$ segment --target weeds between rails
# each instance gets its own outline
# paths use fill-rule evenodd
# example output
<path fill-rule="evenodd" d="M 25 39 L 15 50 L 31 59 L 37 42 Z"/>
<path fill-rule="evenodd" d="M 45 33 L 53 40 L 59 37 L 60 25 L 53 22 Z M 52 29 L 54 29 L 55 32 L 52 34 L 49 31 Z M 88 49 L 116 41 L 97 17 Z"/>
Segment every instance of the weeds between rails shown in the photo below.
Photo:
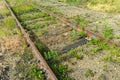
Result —
<path fill-rule="evenodd" d="M 50 51 L 47 52 L 45 53 L 44 53 L 44 56 L 46 56 L 46 58 L 47 60 L 51 60 L 51 58 L 54 58 L 55 60 L 58 60 L 53 57 L 57 56 L 56 54 L 54 56 L 53 53 L 55 52 L 50 50 Z M 104 46 L 105 44 L 104 43 L 103 44 L 102 43 L 101 44 L 97 44 L 95 43 L 95 45 L 98 45 L 100 48 L 98 48 L 98 49 L 94 50 L 96 52 L 102 49 L 107 49 L 107 47 L 106 46 Z M 61 73 L 65 73 L 65 72 L 63 72 L 65 68 L 63 67 L 63 68 L 60 66 L 59 69 L 55 70 L 59 72 L 60 71 Z M 56 67 L 59 67 L 55 65 L 53 66 L 53 70 L 56 69 Z M 75 35 L 73 30 L 73 38 Z M 39 48 L 41 48 L 41 44 L 39 45 Z M 56 61 L 53 61 L 53 62 L 56 62 Z M 64 76 L 67 76 L 63 74 Z M 57 73 L 59 75 L 59 73 Z M 59 69 L 61 69 L 59 70 Z M 94 42 L 94 41 L 93 41 Z M 116 54 L 116 53 L 115 54 Z M 77 55 L 76 55 L 77 56 Z M 79 57 L 78 58 L 79 58 Z M 109 59 L 108 59 L 109 60 Z M 66 71 L 66 70 L 65 70 Z M 61 78 L 60 78 L 61 79 Z M 64 79 L 64 78 L 63 78 Z"/>

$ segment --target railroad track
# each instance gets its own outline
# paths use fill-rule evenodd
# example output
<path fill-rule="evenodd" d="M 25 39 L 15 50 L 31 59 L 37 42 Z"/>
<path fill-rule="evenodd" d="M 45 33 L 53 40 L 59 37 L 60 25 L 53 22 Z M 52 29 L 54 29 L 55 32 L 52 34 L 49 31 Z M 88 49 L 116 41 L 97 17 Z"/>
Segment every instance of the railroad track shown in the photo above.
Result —
<path fill-rule="evenodd" d="M 17 24 L 21 30 L 24 35 L 25 38 L 27 42 L 31 47 L 33 52 L 33 56 L 34 54 L 35 56 L 40 62 L 37 64 L 39 64 L 41 69 L 41 65 L 43 69 L 44 68 L 45 72 L 46 70 L 47 76 L 48 78 L 46 79 L 51 80 L 58 80 L 54 73 L 53 72 L 50 68 L 47 63 L 42 56 L 36 47 L 33 42 L 30 38 L 29 36 L 25 31 L 23 27 L 20 23 L 19 21 L 12 10 L 9 5 L 6 1 L 7 0 L 4 0 L 5 4 L 10 11 L 12 16 L 13 16 Z"/>
<path fill-rule="evenodd" d="M 41 42 L 46 46 L 47 46 L 48 50 L 52 49 L 58 51 L 58 53 L 65 53 L 72 49 L 73 48 L 75 48 L 86 43 L 88 40 L 84 39 L 86 38 L 81 38 L 77 35 L 75 40 L 73 41 L 71 37 L 71 34 L 73 30 L 79 31 L 78 32 L 82 30 L 86 33 L 88 38 L 95 38 L 97 37 L 109 43 L 111 43 L 117 46 L 120 46 L 119 44 L 111 40 L 109 40 L 97 33 L 91 31 L 87 29 L 83 29 L 78 25 L 74 25 L 74 23 L 65 18 L 61 17 L 54 13 L 42 7 L 37 7 L 39 6 L 34 5 L 36 8 L 36 10 L 28 11 L 19 14 L 15 13 L 14 9 L 4 0 L 7 7 L 10 11 L 12 16 L 13 16 L 15 20 L 25 37 L 27 42 L 31 47 L 35 56 L 38 60 L 39 61 L 39 65 L 43 67 L 47 74 L 48 78 L 48 80 L 58 80 L 57 78 L 46 62 L 41 54 L 35 44 L 38 43 L 34 41 L 34 38 L 31 38 L 31 35 L 34 34 L 37 38 Z M 30 15 L 32 14 L 33 18 L 27 17 L 27 19 L 23 19 L 26 18 L 22 15 L 26 14 L 24 15 Z M 34 17 L 34 14 L 37 13 L 36 15 L 45 13 L 45 15 L 39 15 L 38 17 Z M 40 26 L 40 24 L 44 24 L 45 22 L 45 25 Z M 53 20 L 53 22 L 50 21 Z M 32 34 L 29 33 L 33 32 L 32 33 Z M 35 31 L 38 30 L 40 31 Z M 32 18 L 32 22 L 31 20 Z M 47 27 L 48 26 L 50 27 Z M 40 33 L 41 32 L 43 33 Z"/>
<path fill-rule="evenodd" d="M 81 28 L 81 26 L 79 25 L 77 25 L 71 21 L 63 17 L 61 17 L 52 12 L 48 10 L 43 7 L 39 8 L 41 7 L 36 6 L 38 9 L 46 12 L 50 14 L 50 15 L 55 17 L 64 23 L 68 25 L 72 28 L 76 30 L 77 31 L 81 31 L 81 30 L 85 32 L 86 33 L 88 38 L 90 39 L 99 38 L 104 41 L 110 44 L 112 44 L 116 46 L 120 47 L 120 44 L 117 42 L 116 42 L 113 40 L 108 39 L 103 36 L 102 35 L 92 31 L 86 28 Z"/>

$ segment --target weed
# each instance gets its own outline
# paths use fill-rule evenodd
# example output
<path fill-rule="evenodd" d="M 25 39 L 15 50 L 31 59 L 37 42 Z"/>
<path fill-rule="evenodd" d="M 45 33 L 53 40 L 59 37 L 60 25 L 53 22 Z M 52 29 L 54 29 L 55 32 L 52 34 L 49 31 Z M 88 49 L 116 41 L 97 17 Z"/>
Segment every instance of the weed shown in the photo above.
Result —
<path fill-rule="evenodd" d="M 85 17 L 81 17 L 78 15 L 74 17 L 73 16 L 73 21 L 76 25 L 80 25 L 81 27 L 82 28 L 86 27 L 87 24 L 85 20 Z"/>
<path fill-rule="evenodd" d="M 19 56 L 21 54 L 19 52 L 15 52 L 11 55 L 15 56 Z"/>
<path fill-rule="evenodd" d="M 33 76 L 37 78 L 38 79 L 43 79 L 44 77 L 42 73 L 41 74 L 42 71 L 35 66 L 36 67 L 32 67 L 32 69 L 33 73 L 32 71 Z"/>
<path fill-rule="evenodd" d="M 106 65 L 103 66 L 103 71 L 108 72 L 108 66 Z"/>
<path fill-rule="evenodd" d="M 80 31 L 79 33 L 80 37 L 85 38 L 87 36 L 85 32 L 84 31 Z"/>
<path fill-rule="evenodd" d="M 98 26 L 97 24 L 94 31 L 97 32 L 98 32 Z"/>
<path fill-rule="evenodd" d="M 49 32 L 46 26 L 46 29 L 42 30 L 41 33 L 42 34 L 44 35 L 45 34 Z"/>
<path fill-rule="evenodd" d="M 74 55 L 78 53 L 77 52 L 75 49 L 71 49 L 69 53 L 70 58 L 71 57 L 72 57 L 76 56 Z"/>
<path fill-rule="evenodd" d="M 99 44 L 100 40 L 99 38 L 95 39 L 90 40 L 90 43 L 94 45 L 95 45 Z"/>
<path fill-rule="evenodd" d="M 82 58 L 83 60 L 83 55 L 79 54 L 76 54 L 76 58 L 81 60 Z"/>
<path fill-rule="evenodd" d="M 120 50 L 118 49 L 111 49 L 111 54 L 112 54 L 116 57 L 120 57 Z"/>
<path fill-rule="evenodd" d="M 23 63 L 25 62 L 19 61 L 21 62 L 18 62 L 16 67 L 15 68 L 18 73 L 17 72 L 16 77 L 18 74 L 18 77 L 19 79 L 24 78 L 26 80 L 31 80 L 29 79 L 36 80 L 43 80 L 45 76 L 44 75 L 43 73 L 42 75 L 42 70 L 40 69 L 36 66 L 34 65 L 36 64 L 28 64 L 30 65 Z M 21 73 L 21 77 L 20 75 Z M 28 68 L 25 68 L 26 67 Z"/>
<path fill-rule="evenodd" d="M 13 28 L 17 25 L 16 24 L 13 17 L 6 17 L 8 18 L 4 18 L 3 21 L 6 27 L 9 28 Z"/>
<path fill-rule="evenodd" d="M 72 30 L 71 36 L 73 41 L 76 40 L 77 33 L 76 30 Z"/>
<path fill-rule="evenodd" d="M 10 14 L 9 10 L 7 9 L 0 9 L 1 10 L 0 13 L 2 16 L 6 16 Z"/>
<path fill-rule="evenodd" d="M 113 29 L 109 27 L 108 27 L 105 25 L 104 27 L 103 34 L 106 38 L 111 39 L 113 39 L 114 35 L 113 34 Z"/>
<path fill-rule="evenodd" d="M 120 35 L 115 35 L 114 38 L 119 39 L 120 39 Z"/>
<path fill-rule="evenodd" d="M 109 49 L 109 45 L 105 42 L 101 41 L 98 37 L 97 39 L 93 39 L 89 42 L 93 44 L 93 45 L 97 45 L 99 48 L 97 49 L 102 50 L 108 50 Z"/>
<path fill-rule="evenodd" d="M 104 57 L 104 61 L 107 62 L 113 62 L 113 59 L 111 55 Z"/>
<path fill-rule="evenodd" d="M 44 52 L 45 59 L 48 60 L 57 61 L 58 59 L 58 53 L 55 51 L 51 50 L 47 52 Z"/>
<path fill-rule="evenodd" d="M 62 65 L 58 65 L 54 64 L 53 63 L 52 68 L 55 72 L 55 73 L 59 80 L 70 80 L 72 79 L 67 76 L 67 71 L 68 71 L 66 66 Z"/>
<path fill-rule="evenodd" d="M 32 53 L 28 50 L 27 51 L 27 48 L 22 56 L 22 60 L 23 58 L 24 62 L 29 62 L 33 57 Z"/>
<path fill-rule="evenodd" d="M 40 43 L 38 41 L 36 45 L 39 51 L 42 51 L 43 45 Z"/>
<path fill-rule="evenodd" d="M 92 50 L 95 54 L 96 53 L 102 49 L 99 47 L 95 47 L 97 48 L 93 48 Z"/>
<path fill-rule="evenodd" d="M 35 9 L 35 7 L 31 5 L 32 4 L 27 2 L 29 1 L 24 2 L 26 1 L 22 2 L 22 0 L 19 4 L 19 1 L 13 8 L 13 9 L 17 15 L 18 14 L 25 13 L 26 11 L 30 11 Z"/>
<path fill-rule="evenodd" d="M 86 77 L 95 77 L 93 76 L 97 73 L 93 71 L 94 70 L 88 69 L 85 74 Z"/>

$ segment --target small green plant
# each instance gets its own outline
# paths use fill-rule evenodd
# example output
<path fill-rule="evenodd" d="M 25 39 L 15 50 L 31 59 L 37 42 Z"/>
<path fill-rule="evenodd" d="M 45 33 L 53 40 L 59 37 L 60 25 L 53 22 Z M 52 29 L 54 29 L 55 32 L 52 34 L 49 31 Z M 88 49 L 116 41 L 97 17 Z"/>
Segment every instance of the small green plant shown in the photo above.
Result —
<path fill-rule="evenodd" d="M 33 76 L 37 78 L 38 79 L 42 80 L 44 77 L 42 73 L 41 74 L 42 71 L 36 67 L 33 67 L 32 69 L 33 73 L 32 71 Z"/>
<path fill-rule="evenodd" d="M 104 27 L 103 34 L 106 38 L 111 39 L 113 39 L 114 35 L 113 34 L 113 29 L 109 27 L 108 27 L 105 25 Z"/>
<path fill-rule="evenodd" d="M 75 49 L 71 49 L 69 52 L 69 56 L 72 57 L 76 56 L 74 55 L 78 53 L 77 52 Z"/>
<path fill-rule="evenodd" d="M 106 65 L 103 66 L 103 71 L 108 72 L 108 66 Z"/>
<path fill-rule="evenodd" d="M 76 58 L 81 60 L 82 58 L 83 60 L 83 55 L 79 54 L 76 54 Z"/>
<path fill-rule="evenodd" d="M 33 60 L 33 57 L 32 53 L 28 50 L 26 49 L 24 52 L 23 56 L 22 54 L 22 60 L 23 58 L 24 62 L 29 62 L 32 58 Z"/>
<path fill-rule="evenodd" d="M 73 21 L 76 25 L 80 25 L 82 29 L 83 28 L 86 27 L 87 23 L 85 20 L 85 17 L 82 17 L 78 15 L 74 17 L 73 16 Z"/>
<path fill-rule="evenodd" d="M 107 62 L 113 62 L 113 59 L 111 55 L 107 55 L 109 56 L 104 57 L 104 61 Z"/>
<path fill-rule="evenodd" d="M 47 52 L 44 52 L 44 56 L 46 60 L 51 60 L 55 61 L 58 60 L 58 53 L 55 51 L 51 50 Z"/>
<path fill-rule="evenodd" d="M 108 50 L 109 49 L 109 45 L 105 42 L 101 41 L 98 37 L 97 39 L 93 39 L 89 42 L 93 44 L 93 45 L 97 45 L 100 51 L 101 50 Z"/>
<path fill-rule="evenodd" d="M 39 51 L 42 51 L 43 45 L 37 41 L 37 44 L 36 45 Z"/>
<path fill-rule="evenodd" d="M 118 49 L 111 49 L 111 54 L 112 54 L 116 57 L 120 57 L 120 50 Z"/>
<path fill-rule="evenodd" d="M 16 3 L 16 4 L 13 8 L 13 9 L 15 12 L 15 13 L 19 14 L 24 13 L 28 11 L 31 11 L 35 9 L 35 7 L 31 5 L 31 3 L 27 1 L 26 2 L 22 0 L 21 2 Z"/>
<path fill-rule="evenodd" d="M 97 24 L 94 31 L 97 32 L 98 32 L 98 26 Z"/>
<path fill-rule="evenodd" d="M 14 28 L 16 25 L 16 24 L 13 17 L 6 17 L 8 18 L 4 18 L 3 21 L 6 27 L 10 28 Z"/>
<path fill-rule="evenodd" d="M 19 52 L 15 52 L 11 55 L 15 56 L 19 56 L 20 53 Z"/>
<path fill-rule="evenodd" d="M 67 74 L 68 71 L 66 66 L 64 65 L 58 65 L 54 64 L 53 63 L 52 68 L 55 72 L 55 73 L 59 80 L 70 80 L 72 79 L 68 77 Z"/>
<path fill-rule="evenodd" d="M 72 30 L 71 36 L 73 41 L 76 40 L 77 36 L 76 38 L 77 35 L 77 32 L 74 30 Z"/>
<path fill-rule="evenodd" d="M 0 9 L 0 13 L 2 16 L 6 16 L 10 14 L 9 10 L 7 9 Z"/>
<path fill-rule="evenodd" d="M 99 52 L 101 49 L 100 47 L 95 47 L 97 48 L 94 48 L 91 50 L 95 53 Z"/>
<path fill-rule="evenodd" d="M 100 44 L 98 43 L 101 41 L 98 37 L 97 39 L 94 39 L 90 40 L 90 43 L 94 45 Z"/>
<path fill-rule="evenodd" d="M 85 74 L 86 77 L 95 77 L 93 76 L 97 73 L 96 72 L 90 69 L 88 69 Z"/>
<path fill-rule="evenodd" d="M 80 37 L 85 38 L 87 36 L 85 32 L 84 31 L 80 31 L 79 33 Z"/>
<path fill-rule="evenodd" d="M 45 29 L 41 31 L 41 35 L 42 33 L 43 35 L 49 32 L 48 29 Z"/>

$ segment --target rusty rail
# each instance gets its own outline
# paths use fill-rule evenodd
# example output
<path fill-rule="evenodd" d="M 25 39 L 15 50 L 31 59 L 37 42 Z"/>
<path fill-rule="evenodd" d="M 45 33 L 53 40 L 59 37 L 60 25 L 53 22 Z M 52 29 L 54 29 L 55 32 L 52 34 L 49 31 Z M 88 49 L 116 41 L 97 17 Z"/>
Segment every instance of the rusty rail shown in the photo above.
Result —
<path fill-rule="evenodd" d="M 43 57 L 38 50 L 33 42 L 30 38 L 29 36 L 25 31 L 23 27 L 20 23 L 18 19 L 15 15 L 13 11 L 12 10 L 12 9 L 9 4 L 8 4 L 6 0 L 4 0 L 5 4 L 11 13 L 11 14 L 15 20 L 17 24 L 21 30 L 24 35 L 25 38 L 27 42 L 31 47 L 33 52 L 33 56 L 34 54 L 35 56 L 39 61 L 40 59 L 40 63 L 37 64 L 41 65 L 38 67 L 41 67 L 42 66 L 48 75 L 46 76 L 48 76 L 48 80 L 58 80 L 54 73 L 53 72 L 50 68 L 47 63 L 44 59 Z"/>
<path fill-rule="evenodd" d="M 61 17 L 54 13 L 42 7 L 42 8 L 35 5 L 34 5 L 36 8 L 42 11 L 46 12 L 50 15 L 55 17 L 64 23 L 68 25 L 72 28 L 76 30 L 76 31 L 80 31 L 83 30 L 87 35 L 87 37 L 91 38 L 95 38 L 92 36 L 96 36 L 94 37 L 99 38 L 104 41 L 110 44 L 112 44 L 116 46 L 120 47 L 120 43 L 116 42 L 113 40 L 108 39 L 101 35 L 86 28 L 83 29 L 79 26 L 81 25 L 76 25 L 72 22 L 65 18 Z"/>

